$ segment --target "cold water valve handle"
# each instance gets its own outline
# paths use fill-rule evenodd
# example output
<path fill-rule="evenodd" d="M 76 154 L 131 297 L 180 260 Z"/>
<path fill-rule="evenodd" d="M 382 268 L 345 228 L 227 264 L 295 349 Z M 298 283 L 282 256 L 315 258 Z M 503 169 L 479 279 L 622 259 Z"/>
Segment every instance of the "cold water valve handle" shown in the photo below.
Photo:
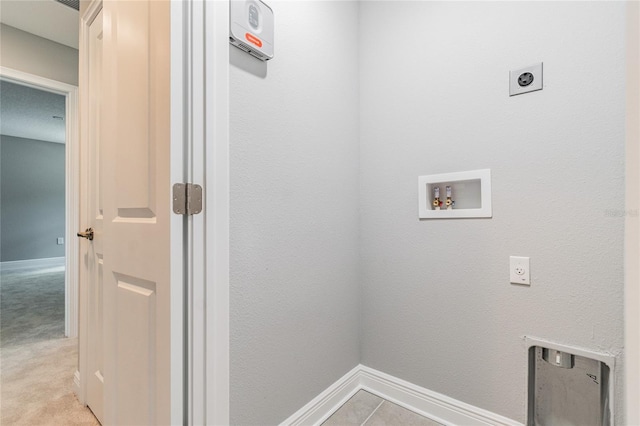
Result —
<path fill-rule="evenodd" d="M 447 208 L 447 210 L 452 210 L 454 205 L 455 205 L 455 201 L 453 200 L 452 199 L 452 190 L 451 186 L 446 186 L 446 200 L 445 204 Z"/>

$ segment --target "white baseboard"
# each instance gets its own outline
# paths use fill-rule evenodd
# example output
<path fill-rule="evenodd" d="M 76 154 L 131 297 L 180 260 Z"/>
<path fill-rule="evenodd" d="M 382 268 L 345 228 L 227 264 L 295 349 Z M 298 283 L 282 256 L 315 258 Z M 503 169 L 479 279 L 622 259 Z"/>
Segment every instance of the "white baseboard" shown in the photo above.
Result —
<path fill-rule="evenodd" d="M 32 259 L 14 261 L 10 261 L 0 262 L 0 270 L 5 271 L 16 271 L 24 269 L 39 268 L 51 268 L 56 267 L 65 266 L 65 257 L 58 257 L 54 258 Z"/>
<path fill-rule="evenodd" d="M 494 425 L 523 426 L 519 422 L 480 408 L 471 405 L 439 393 L 430 390 L 365 366 L 360 366 L 359 372 L 361 388 L 410 410 L 444 424 L 449 425 Z"/>
<path fill-rule="evenodd" d="M 307 425 L 319 425 L 323 422 L 359 390 L 363 389 L 410 410 L 446 425 L 484 426 L 488 425 L 513 426 L 523 426 L 518 422 L 513 420 L 424 388 L 387 374 L 362 365 L 359 365 L 348 373 L 282 423 L 280 426 Z"/>
<path fill-rule="evenodd" d="M 299 410 L 283 422 L 279 426 L 318 425 L 323 422 L 358 391 L 361 389 L 359 376 L 361 365 L 358 365 Z"/>

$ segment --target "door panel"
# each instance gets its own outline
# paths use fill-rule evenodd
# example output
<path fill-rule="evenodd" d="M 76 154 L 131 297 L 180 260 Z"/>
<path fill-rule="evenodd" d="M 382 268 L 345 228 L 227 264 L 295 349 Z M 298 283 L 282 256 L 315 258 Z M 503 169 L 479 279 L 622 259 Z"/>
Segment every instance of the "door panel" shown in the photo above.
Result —
<path fill-rule="evenodd" d="M 150 87 L 153 83 L 150 79 L 150 18 L 149 11 L 151 4 L 147 1 L 125 1 L 118 4 L 117 35 L 119 48 L 115 51 L 119 77 L 116 89 L 118 98 L 129 100 L 117 111 L 118 129 L 118 146 L 117 173 L 118 187 L 128 189 L 117 193 L 119 217 L 142 217 L 149 218 L 155 216 L 151 203 L 153 196 L 153 177 L 149 168 L 154 162 L 153 154 L 154 148 L 150 133 Z"/>
<path fill-rule="evenodd" d="M 156 287 L 154 283 L 116 274 L 118 307 L 117 326 L 119 336 L 118 344 L 122 349 L 117 352 L 117 362 L 119 373 L 130 379 L 118 381 L 118 399 L 117 404 L 122 415 L 125 415 L 127 423 L 139 425 L 153 424 L 155 413 L 150 408 L 155 400 L 155 382 L 153 373 L 156 369 L 155 354 L 156 316 Z M 136 312 L 137 322 L 130 323 L 130 312 Z M 130 386 L 137 390 L 134 398 L 131 398 Z"/>
<path fill-rule="evenodd" d="M 169 101 L 169 1 L 104 1 L 104 112 L 102 169 L 104 173 L 104 364 L 105 422 L 109 424 L 167 424 L 170 420 L 170 218 L 171 211 Z"/>

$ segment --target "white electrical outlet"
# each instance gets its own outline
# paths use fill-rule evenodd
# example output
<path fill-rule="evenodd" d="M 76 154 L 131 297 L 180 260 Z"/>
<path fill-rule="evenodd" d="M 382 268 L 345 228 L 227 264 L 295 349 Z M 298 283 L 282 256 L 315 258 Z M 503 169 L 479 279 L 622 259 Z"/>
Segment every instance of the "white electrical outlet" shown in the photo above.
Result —
<path fill-rule="evenodd" d="M 510 256 L 510 283 L 516 284 L 531 285 L 530 274 L 530 261 L 529 257 Z"/>
<path fill-rule="evenodd" d="M 63 245 L 64 243 L 64 238 L 62 237 L 58 237 L 57 240 L 57 245 Z"/>

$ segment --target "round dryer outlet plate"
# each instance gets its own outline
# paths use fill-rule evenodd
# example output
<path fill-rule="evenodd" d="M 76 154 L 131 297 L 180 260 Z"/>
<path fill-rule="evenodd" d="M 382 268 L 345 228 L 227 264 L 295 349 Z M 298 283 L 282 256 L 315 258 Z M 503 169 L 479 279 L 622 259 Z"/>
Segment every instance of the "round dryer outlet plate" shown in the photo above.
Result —
<path fill-rule="evenodd" d="M 532 73 L 528 72 L 525 72 L 518 77 L 518 83 L 521 87 L 525 87 L 529 85 L 534 81 L 534 77 Z"/>

